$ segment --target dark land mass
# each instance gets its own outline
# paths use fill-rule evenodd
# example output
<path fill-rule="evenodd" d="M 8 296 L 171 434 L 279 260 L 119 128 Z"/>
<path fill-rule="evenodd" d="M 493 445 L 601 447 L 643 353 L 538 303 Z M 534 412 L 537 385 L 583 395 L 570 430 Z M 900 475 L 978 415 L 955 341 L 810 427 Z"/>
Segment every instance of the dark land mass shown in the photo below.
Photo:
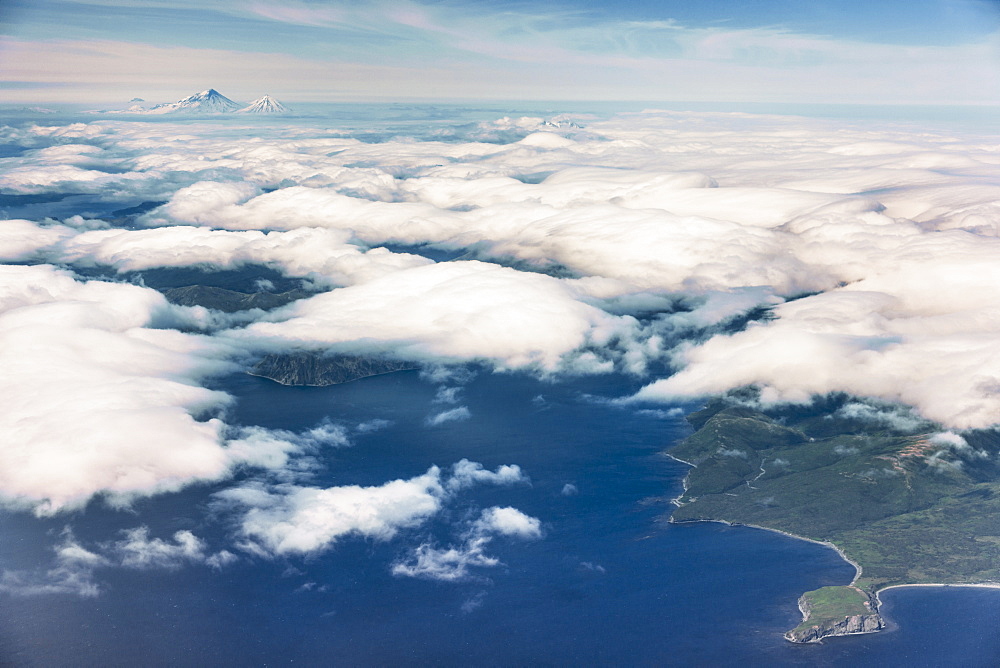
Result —
<path fill-rule="evenodd" d="M 279 353 L 266 355 L 249 370 L 249 374 L 270 379 L 285 385 L 304 386 L 325 386 L 349 382 L 367 377 L 417 368 L 414 364 L 380 356 L 352 355 L 327 355 L 317 352 L 302 351 L 294 353 Z M 313 293 L 298 288 L 279 293 L 264 292 L 246 293 L 215 286 L 198 284 L 161 290 L 167 299 L 175 304 L 206 307 L 229 313 L 256 308 L 267 310 L 280 307 L 299 299 L 310 297 Z"/>
<path fill-rule="evenodd" d="M 772 529 L 833 545 L 860 569 L 852 588 L 866 596 L 869 613 L 877 612 L 877 590 L 902 584 L 967 584 L 1000 582 L 1000 434 L 994 431 L 966 432 L 955 445 L 931 436 L 940 429 L 928 424 L 918 433 L 905 433 L 876 422 L 840 417 L 845 398 L 827 398 L 811 409 L 787 409 L 763 412 L 719 398 L 688 418 L 696 432 L 668 452 L 693 466 L 671 521 L 717 520 Z M 845 614 L 831 613 L 839 597 L 812 592 L 799 602 L 803 610 L 824 608 L 830 627 L 858 615 L 856 596 L 842 591 L 840 600 L 852 602 Z M 821 623 L 811 615 L 788 639 L 807 642 L 823 637 L 808 629 Z M 881 620 L 842 625 L 824 635 L 866 632 L 881 627 Z"/>
<path fill-rule="evenodd" d="M 284 385 L 325 386 L 349 382 L 367 377 L 417 368 L 416 364 L 375 356 L 328 355 L 309 352 L 302 352 L 290 354 L 271 354 L 266 356 L 253 366 L 249 372 L 252 375 L 268 378 Z"/>
<path fill-rule="evenodd" d="M 192 285 L 183 287 L 171 288 L 163 291 L 164 296 L 172 303 L 187 306 L 201 306 L 229 313 L 252 309 L 268 310 L 280 307 L 297 300 L 312 296 L 314 294 L 301 289 L 295 289 L 279 293 L 260 292 L 250 293 L 239 292 L 219 287 L 200 285 Z"/>
<path fill-rule="evenodd" d="M 237 268 L 221 269 L 209 266 L 163 267 L 146 268 L 140 271 L 113 272 L 119 280 L 125 280 L 164 292 L 169 289 L 193 286 L 212 286 L 243 293 L 258 292 L 285 292 L 303 288 L 301 279 L 286 277 L 278 271 L 264 265 L 246 265 Z M 266 287 L 259 290 L 249 289 L 256 283 L 263 283 Z M 82 268 L 74 268 L 80 273 Z M 92 271 L 101 270 L 95 267 Z"/>

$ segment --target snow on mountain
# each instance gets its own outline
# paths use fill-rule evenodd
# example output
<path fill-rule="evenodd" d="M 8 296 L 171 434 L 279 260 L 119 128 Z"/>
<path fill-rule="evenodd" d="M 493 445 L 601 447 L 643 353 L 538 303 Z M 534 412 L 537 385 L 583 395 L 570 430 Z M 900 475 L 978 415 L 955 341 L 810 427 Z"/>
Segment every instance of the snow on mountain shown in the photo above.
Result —
<path fill-rule="evenodd" d="M 227 113 L 239 110 L 241 105 L 226 97 L 214 89 L 209 89 L 174 102 L 157 105 L 143 112 L 150 114 L 197 113 Z"/>
<path fill-rule="evenodd" d="M 289 109 L 279 101 L 266 94 L 264 96 L 255 100 L 244 108 L 238 110 L 236 113 L 253 114 L 277 114 L 289 112 Z"/>

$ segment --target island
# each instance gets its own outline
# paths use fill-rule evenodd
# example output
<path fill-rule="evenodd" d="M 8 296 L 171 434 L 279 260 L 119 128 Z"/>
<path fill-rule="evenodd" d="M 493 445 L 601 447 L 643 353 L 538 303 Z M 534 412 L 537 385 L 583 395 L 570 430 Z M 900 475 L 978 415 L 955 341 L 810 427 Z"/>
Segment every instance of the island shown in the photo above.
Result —
<path fill-rule="evenodd" d="M 665 453 L 691 466 L 670 522 L 717 521 L 763 528 L 830 545 L 857 568 L 852 583 L 805 593 L 799 601 L 804 622 L 784 635 L 791 642 L 815 642 L 829 636 L 873 632 L 885 627 L 879 612 L 879 592 L 893 586 L 937 584 L 994 586 L 1000 579 L 1000 433 L 984 430 L 955 434 L 932 424 L 873 409 L 846 396 L 823 397 L 810 406 L 790 406 L 762 409 L 750 396 L 738 393 L 715 399 L 687 417 L 695 432 Z"/>

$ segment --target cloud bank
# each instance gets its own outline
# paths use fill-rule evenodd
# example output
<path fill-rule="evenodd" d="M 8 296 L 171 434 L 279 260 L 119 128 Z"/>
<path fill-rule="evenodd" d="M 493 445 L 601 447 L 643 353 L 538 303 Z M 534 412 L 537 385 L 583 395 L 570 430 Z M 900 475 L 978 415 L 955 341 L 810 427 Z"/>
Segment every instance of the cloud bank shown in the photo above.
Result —
<path fill-rule="evenodd" d="M 636 400 L 674 402 L 756 384 L 764 401 L 806 402 L 817 394 L 839 392 L 912 407 L 916 417 L 959 430 L 1000 423 L 1000 264 L 1000 155 L 994 138 L 956 129 L 864 125 L 782 117 L 647 111 L 601 121 L 582 119 L 585 129 L 532 117 L 447 127 L 440 135 L 387 133 L 367 140 L 307 123 L 283 125 L 102 122 L 5 127 L 4 140 L 25 150 L 5 158 L 0 187 L 17 211 L 84 197 L 76 216 L 11 215 L 0 227 L 0 353 L 6 370 L 0 385 L 8 409 L 0 420 L 0 499 L 42 514 L 80 508 L 97 495 L 116 503 L 227 477 L 239 466 L 292 471 L 282 484 L 239 488 L 249 509 L 243 537 L 269 554 L 315 551 L 352 532 L 380 540 L 436 514 L 454 479 L 437 472 L 362 489 L 306 488 L 294 476 L 320 440 L 225 424 L 226 395 L 206 388 L 210 376 L 243 370 L 256 354 L 304 350 L 387 355 L 438 369 L 472 362 L 494 370 L 556 375 L 624 371 L 647 379 Z M 223 321 L 204 309 L 173 306 L 154 290 L 114 280 L 156 268 L 230 270 L 263 266 L 321 292 L 274 310 Z M 467 418 L 456 392 L 441 393 L 429 421 Z M 378 508 L 362 518 L 341 510 L 351 498 Z M 102 281 L 75 276 L 73 271 L 105 272 Z M 307 527 L 307 507 L 326 519 Z"/>
<path fill-rule="evenodd" d="M 96 281 L 81 282 L 48 266 L 1 266 L 0 271 L 0 353 L 5 371 L 0 386 L 6 408 L 0 422 L 4 445 L 0 450 L 0 499 L 32 506 L 40 514 L 81 506 L 94 494 L 103 493 L 126 500 L 131 496 L 173 490 L 193 480 L 212 480 L 223 476 L 233 462 L 221 442 L 222 421 L 212 417 L 230 398 L 200 386 L 199 379 L 233 369 L 217 341 L 156 326 L 163 323 L 184 321 L 159 293 L 140 287 Z"/>

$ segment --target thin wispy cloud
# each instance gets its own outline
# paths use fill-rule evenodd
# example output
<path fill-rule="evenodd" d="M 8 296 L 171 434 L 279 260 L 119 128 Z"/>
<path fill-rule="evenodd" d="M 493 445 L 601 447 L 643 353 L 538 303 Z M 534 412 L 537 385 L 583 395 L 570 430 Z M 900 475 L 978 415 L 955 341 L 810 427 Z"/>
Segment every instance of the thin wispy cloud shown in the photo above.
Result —
<path fill-rule="evenodd" d="M 883 103 L 995 103 L 1000 97 L 996 73 L 1000 55 L 1000 18 L 970 6 L 964 11 L 979 18 L 946 42 L 915 37 L 902 47 L 897 39 L 880 40 L 878 31 L 850 34 L 831 11 L 828 27 L 794 14 L 786 21 L 720 21 L 708 11 L 696 15 L 664 6 L 657 16 L 630 16 L 584 5 L 564 5 L 545 8 L 496 7 L 462 3 L 256 3 L 248 6 L 226 3 L 208 9 L 156 3 L 120 7 L 114 3 L 80 3 L 77 10 L 95 15 L 120 9 L 119 23 L 90 24 L 87 30 L 45 30 L 40 27 L 55 18 L 46 2 L 23 14 L 22 22 L 0 45 L 4 57 L 0 77 L 9 82 L 58 85 L 45 99 L 109 100 L 126 94 L 128 87 L 148 95 L 178 95 L 190 89 L 226 85 L 232 94 L 249 99 L 260 95 L 255 82 L 289 99 L 316 100 L 440 97 L 463 98 L 655 99 Z M 202 15 L 206 25 L 239 24 L 238 36 L 199 40 L 184 29 L 191 15 Z M 157 12 L 157 29 L 129 30 L 130 24 L 143 25 L 143 10 Z M 908 34 L 918 35 L 917 25 L 907 24 Z M 16 94 L 27 97 L 38 88 Z"/>

